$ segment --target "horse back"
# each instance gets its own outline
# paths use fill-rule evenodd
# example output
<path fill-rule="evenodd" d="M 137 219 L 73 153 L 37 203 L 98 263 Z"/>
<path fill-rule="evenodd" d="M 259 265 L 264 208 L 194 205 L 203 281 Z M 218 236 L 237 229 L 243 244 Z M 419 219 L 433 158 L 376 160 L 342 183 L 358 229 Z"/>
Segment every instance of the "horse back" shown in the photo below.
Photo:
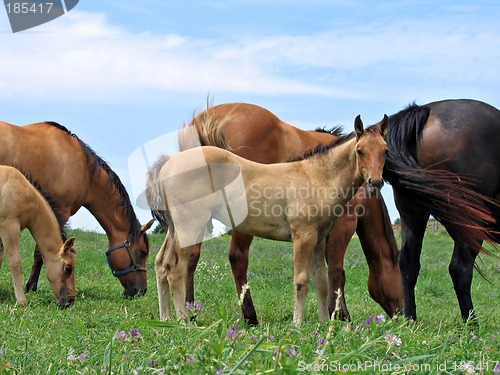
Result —
<path fill-rule="evenodd" d="M 14 166 L 28 174 L 55 197 L 67 211 L 73 211 L 79 208 L 85 196 L 88 192 L 88 179 L 87 162 L 85 154 L 77 139 L 61 129 L 48 123 L 38 123 L 22 126 L 0 122 L 0 164 Z"/>

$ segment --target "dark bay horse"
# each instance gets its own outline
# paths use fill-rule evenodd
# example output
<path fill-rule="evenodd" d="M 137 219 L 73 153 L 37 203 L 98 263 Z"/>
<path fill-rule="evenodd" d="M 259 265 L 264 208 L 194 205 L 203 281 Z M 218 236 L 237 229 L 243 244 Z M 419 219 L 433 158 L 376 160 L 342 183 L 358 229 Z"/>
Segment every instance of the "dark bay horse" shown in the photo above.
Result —
<path fill-rule="evenodd" d="M 399 253 L 386 207 L 381 195 L 370 195 L 363 184 L 359 191 L 350 202 L 345 212 L 337 219 L 327 242 L 327 251 L 329 282 L 329 295 L 328 300 L 330 314 L 334 311 L 337 298 L 337 291 L 341 290 L 339 316 L 343 320 L 349 318 L 344 294 L 345 274 L 343 266 L 345 251 L 353 233 L 357 231 L 369 268 L 368 290 L 373 299 L 379 303 L 388 314 L 392 315 L 403 308 L 403 293 L 399 268 L 397 262 Z M 186 139 L 181 137 L 181 150 L 200 144 L 210 145 L 226 149 L 246 159 L 266 164 L 285 162 L 294 159 L 319 145 L 329 144 L 340 135 L 340 131 L 329 132 L 323 131 L 303 131 L 281 120 L 271 112 L 259 106 L 243 103 L 229 103 L 211 107 L 197 115 L 189 125 L 196 127 L 199 138 L 192 144 Z M 240 296 L 243 285 L 247 284 L 247 271 L 249 259 L 249 251 L 253 236 L 233 231 L 229 252 L 229 256 L 238 294 Z M 194 282 L 193 277 L 199 257 L 201 243 L 194 248 L 188 274 L 187 295 L 188 301 L 194 301 Z M 245 294 L 242 309 L 245 320 L 252 325 L 259 324 L 249 289 Z"/>
<path fill-rule="evenodd" d="M 334 140 L 329 144 L 315 149 L 299 160 L 292 162 L 269 164 L 256 163 L 223 149 L 211 146 L 192 148 L 168 157 L 161 157 L 148 174 L 147 195 L 148 202 L 155 215 L 168 229 L 165 241 L 155 259 L 155 266 L 161 319 L 170 318 L 170 289 L 172 292 L 177 318 L 186 318 L 186 279 L 189 263 L 194 245 L 202 241 L 208 222 L 213 218 L 242 233 L 275 240 L 293 242 L 295 305 L 293 323 L 298 324 L 303 322 L 310 275 L 314 273 L 314 283 L 316 291 L 320 321 L 324 322 L 330 318 L 327 302 L 328 287 L 325 265 L 325 240 L 338 216 L 337 210 L 344 207 L 364 182 L 373 195 L 382 187 L 382 175 L 387 145 L 383 138 L 388 125 L 387 115 L 379 124 L 364 129 L 359 115 L 354 122 L 355 132 Z"/>
<path fill-rule="evenodd" d="M 427 220 L 431 215 L 442 223 L 454 241 L 454 249 L 449 269 L 463 320 L 473 317 L 473 306 L 471 296 L 471 285 L 476 255 L 482 250 L 482 241 L 498 241 L 500 210 L 498 204 L 500 196 L 500 111 L 485 103 L 472 100 L 444 100 L 420 106 L 414 104 L 390 117 L 390 126 L 386 138 L 389 150 L 385 166 L 384 177 L 393 187 L 396 204 L 401 216 L 402 244 L 400 256 L 400 266 L 404 284 L 405 315 L 411 319 L 416 319 L 415 288 L 420 268 L 420 257 Z"/>
<path fill-rule="evenodd" d="M 124 293 L 127 297 L 145 293 L 147 288 L 146 263 L 149 252 L 149 245 L 145 232 L 153 222 L 141 226 L 136 216 L 128 195 L 119 178 L 106 162 L 102 159 L 86 144 L 64 127 L 56 123 L 47 122 L 21 126 L 0 122 L 0 164 L 11 165 L 28 173 L 49 193 L 61 204 L 61 216 L 66 220 L 83 206 L 88 209 L 100 224 L 107 234 L 110 247 L 106 254 L 109 266 L 124 288 Z M 36 290 L 40 271 L 43 263 L 40 253 L 36 250 L 31 274 L 26 286 L 26 290 Z"/>

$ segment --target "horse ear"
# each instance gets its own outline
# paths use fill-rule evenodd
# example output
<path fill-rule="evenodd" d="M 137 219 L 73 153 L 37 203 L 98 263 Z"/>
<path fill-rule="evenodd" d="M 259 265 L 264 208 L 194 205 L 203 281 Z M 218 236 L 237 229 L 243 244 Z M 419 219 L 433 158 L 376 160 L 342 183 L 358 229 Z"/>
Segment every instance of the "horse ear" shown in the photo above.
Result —
<path fill-rule="evenodd" d="M 70 252 L 68 253 L 77 254 L 75 250 L 75 237 L 69 237 L 64 243 L 62 251 L 65 253 Z"/>
<path fill-rule="evenodd" d="M 388 127 L 390 122 L 388 117 L 385 113 L 384 116 L 384 117 L 380 124 L 380 132 L 382 136 L 386 136 L 385 135 L 387 132 Z"/>
<path fill-rule="evenodd" d="M 364 126 L 360 116 L 359 114 L 355 119 L 354 126 L 356 134 L 357 139 L 358 139 L 363 135 L 364 131 Z"/>
<path fill-rule="evenodd" d="M 153 219 L 152 219 L 147 223 L 142 225 L 141 228 L 141 233 L 143 233 L 147 231 L 149 229 L 150 229 L 155 220 Z"/>

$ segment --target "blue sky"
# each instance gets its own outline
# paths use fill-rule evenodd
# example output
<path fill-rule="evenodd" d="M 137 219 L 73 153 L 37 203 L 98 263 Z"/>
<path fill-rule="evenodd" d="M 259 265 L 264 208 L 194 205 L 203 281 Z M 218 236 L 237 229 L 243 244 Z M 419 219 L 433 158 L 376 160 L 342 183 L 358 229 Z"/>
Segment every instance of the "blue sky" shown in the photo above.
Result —
<path fill-rule="evenodd" d="M 128 188 L 144 176 L 129 176 L 128 157 L 137 147 L 166 133 L 172 132 L 192 117 L 194 111 L 203 109 L 208 95 L 215 104 L 227 102 L 250 102 L 267 108 L 289 123 L 305 129 L 343 124 L 349 132 L 355 117 L 360 113 L 366 125 L 379 121 L 384 113 L 393 114 L 415 100 L 420 104 L 448 98 L 475 98 L 500 108 L 500 4 L 496 1 L 281 1 L 174 1 L 82 0 L 68 15 L 33 29 L 12 35 L 4 7 L 0 11 L 0 119 L 18 125 L 47 120 L 57 121 L 66 126 L 96 150 L 115 170 Z M 71 221 L 71 226 L 95 229 L 99 226 L 88 214 L 79 213 Z M 383 189 L 394 220 L 398 215 L 393 203 L 390 188 Z M 148 211 L 136 208 L 142 222 L 150 218 Z"/>

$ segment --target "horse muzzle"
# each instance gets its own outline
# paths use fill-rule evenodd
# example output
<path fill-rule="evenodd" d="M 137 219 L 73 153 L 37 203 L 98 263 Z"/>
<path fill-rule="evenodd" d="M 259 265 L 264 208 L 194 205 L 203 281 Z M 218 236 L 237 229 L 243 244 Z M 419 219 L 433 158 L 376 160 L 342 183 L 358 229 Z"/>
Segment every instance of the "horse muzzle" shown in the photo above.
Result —
<path fill-rule="evenodd" d="M 378 193 L 383 186 L 384 184 L 384 180 L 382 179 L 377 179 L 369 178 L 367 182 L 367 186 L 371 194 L 375 194 Z"/>
<path fill-rule="evenodd" d="M 75 296 L 68 296 L 66 297 L 60 297 L 57 302 L 58 307 L 62 309 L 68 308 L 72 306 L 75 300 Z"/>

